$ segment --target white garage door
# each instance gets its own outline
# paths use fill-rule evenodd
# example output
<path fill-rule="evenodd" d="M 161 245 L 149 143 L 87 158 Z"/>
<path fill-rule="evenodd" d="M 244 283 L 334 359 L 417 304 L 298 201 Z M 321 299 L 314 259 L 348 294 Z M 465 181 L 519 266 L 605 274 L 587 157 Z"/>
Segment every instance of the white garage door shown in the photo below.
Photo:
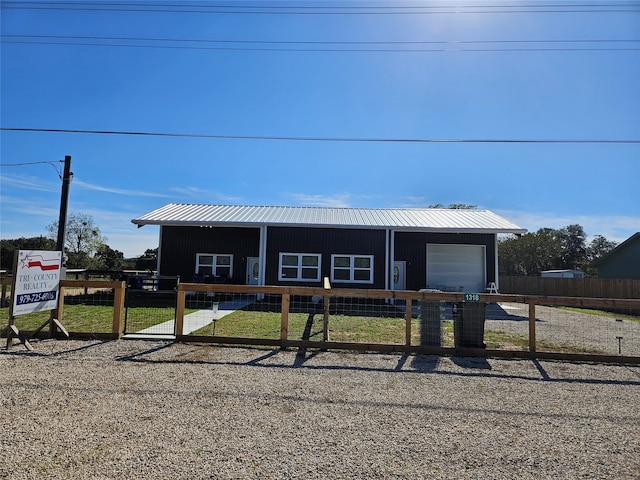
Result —
<path fill-rule="evenodd" d="M 429 288 L 442 289 L 446 291 L 459 291 L 461 286 L 464 292 L 482 293 L 486 289 L 485 245 L 463 245 L 427 244 L 427 284 Z"/>

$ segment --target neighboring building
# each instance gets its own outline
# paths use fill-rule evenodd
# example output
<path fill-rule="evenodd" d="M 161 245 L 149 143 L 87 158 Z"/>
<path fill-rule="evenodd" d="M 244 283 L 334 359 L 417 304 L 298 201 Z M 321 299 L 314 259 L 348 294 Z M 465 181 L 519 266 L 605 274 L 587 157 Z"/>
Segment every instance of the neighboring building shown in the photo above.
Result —
<path fill-rule="evenodd" d="M 621 279 L 640 279 L 640 232 L 633 235 L 607 254 L 593 262 L 592 266 L 598 269 L 598 278 Z"/>
<path fill-rule="evenodd" d="M 541 277 L 548 278 L 584 278 L 585 276 L 584 272 L 576 270 L 565 269 L 563 270 L 548 270 L 540 272 Z"/>
<path fill-rule="evenodd" d="M 497 281 L 497 234 L 523 234 L 527 231 L 488 210 L 422 209 L 403 208 L 389 209 L 170 204 L 132 220 L 137 226 L 160 225 L 158 272 L 162 275 L 179 275 L 182 282 L 199 281 L 222 281 L 235 284 L 268 285 L 322 286 L 323 277 L 328 277 L 334 287 L 409 290 L 435 288 L 450 291 L 484 292 L 488 283 Z"/>

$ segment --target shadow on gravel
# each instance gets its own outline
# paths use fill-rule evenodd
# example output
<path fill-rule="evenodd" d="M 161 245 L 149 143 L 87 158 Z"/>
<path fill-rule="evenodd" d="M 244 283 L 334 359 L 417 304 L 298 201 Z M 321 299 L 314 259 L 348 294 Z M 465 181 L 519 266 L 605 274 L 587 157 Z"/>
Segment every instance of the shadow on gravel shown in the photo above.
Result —
<path fill-rule="evenodd" d="M 167 343 L 159 345 L 153 348 L 139 352 L 119 357 L 115 357 L 117 361 L 146 361 L 144 360 L 139 360 L 138 357 L 155 353 L 166 349 L 169 347 L 173 346 L 173 343 L 167 341 Z M 179 359 L 176 363 L 180 363 Z M 186 358 L 184 361 L 186 362 Z"/>
<path fill-rule="evenodd" d="M 58 357 L 92 349 L 103 345 L 112 342 L 112 340 L 94 340 L 93 343 L 79 347 L 66 350 L 62 350 L 54 352 L 45 353 L 34 351 L 28 351 L 21 345 L 16 344 L 11 347 L 14 350 L 4 351 L 1 353 L 14 356 L 24 356 L 22 355 L 41 357 Z M 35 348 L 40 342 L 48 340 L 30 339 L 29 341 Z"/>
<path fill-rule="evenodd" d="M 541 376 L 543 380 L 551 380 L 551 378 L 548 374 L 544 368 L 537 359 L 532 359 L 534 360 L 531 360 L 533 364 L 537 369 L 540 373 Z"/>
<path fill-rule="evenodd" d="M 294 362 L 292 366 L 296 368 L 304 367 L 304 364 L 318 355 L 322 351 L 317 350 L 312 352 L 308 354 L 306 349 L 300 349 L 297 353 Z"/>
<path fill-rule="evenodd" d="M 487 359 L 482 357 L 454 357 L 456 356 L 450 358 L 453 363 L 462 368 L 472 369 L 479 370 L 493 370 Z"/>
<path fill-rule="evenodd" d="M 440 364 L 440 357 L 433 355 L 417 355 L 411 356 L 406 354 L 401 357 L 402 363 L 399 361 L 395 369 L 398 372 L 414 371 L 422 373 L 431 373 L 436 371 Z M 411 358 L 410 369 L 405 369 L 404 366 L 408 358 Z"/>
<path fill-rule="evenodd" d="M 395 365 L 388 368 L 357 365 L 349 365 L 342 363 L 350 354 L 356 356 L 353 363 L 359 363 L 360 355 L 384 355 L 372 353 L 353 353 L 341 354 L 342 364 L 317 364 L 313 360 L 322 361 L 325 355 L 333 355 L 337 353 L 320 350 L 301 350 L 297 352 L 292 363 L 278 362 L 278 355 L 284 352 L 279 349 L 258 349 L 242 348 L 247 352 L 254 352 L 255 356 L 246 361 L 210 359 L 206 358 L 208 352 L 195 350 L 174 355 L 169 358 L 154 358 L 154 355 L 176 344 L 168 343 L 125 356 L 117 357 L 116 361 L 156 364 L 189 364 L 239 366 L 247 366 L 271 369 L 297 369 L 339 371 L 386 372 L 394 372 L 399 374 L 414 373 L 475 378 L 479 377 L 543 382 L 640 386 L 640 369 L 638 369 L 639 380 L 615 380 L 603 378 L 552 378 L 539 360 L 511 360 L 515 362 L 531 362 L 538 374 L 525 374 L 503 373 L 494 371 L 489 359 L 474 357 L 440 357 L 436 355 L 400 355 Z M 238 347 L 216 345 L 218 351 L 228 350 L 234 353 Z M 562 362 L 549 360 L 544 363 L 583 365 L 579 362 Z M 462 370 L 447 370 L 446 360 L 448 360 Z M 618 366 L 622 368 L 628 368 L 635 371 L 631 366 Z M 207 346 L 200 346 L 204 349 L 211 348 Z"/>
<path fill-rule="evenodd" d="M 528 314 L 527 310 L 523 309 L 519 309 L 517 313 L 508 311 L 502 306 L 498 304 L 488 304 L 486 308 L 486 320 L 525 322 L 529 322 Z M 546 321 L 539 319 L 541 318 L 536 318 L 536 323 L 543 323 Z M 520 310 L 521 310 L 525 313 L 520 313 Z"/>
<path fill-rule="evenodd" d="M 328 352 L 321 350 L 299 350 L 291 363 L 291 355 L 278 358 L 284 352 L 279 349 L 260 349 L 244 347 L 240 350 L 246 353 L 247 360 L 219 359 L 227 351 L 231 354 L 238 353 L 239 347 L 216 345 L 218 359 L 210 359 L 211 347 L 207 345 L 198 346 L 192 345 L 190 350 L 172 352 L 171 348 L 179 344 L 168 341 L 124 355 L 113 357 L 106 350 L 105 355 L 119 362 L 126 362 L 152 364 L 188 364 L 245 366 L 274 369 L 295 369 L 341 371 L 384 372 L 394 372 L 398 374 L 414 373 L 472 378 L 477 377 L 524 380 L 528 381 L 575 384 L 640 386 L 640 368 L 627 365 L 609 365 L 613 367 L 623 368 L 634 375 L 639 380 L 616 380 L 605 378 L 553 378 L 543 365 L 588 365 L 581 362 L 573 362 L 546 360 L 542 362 L 536 359 L 528 360 L 510 360 L 516 362 L 523 362 L 523 371 L 527 361 L 535 368 L 531 374 L 506 373 L 496 372 L 490 363 L 491 359 L 475 357 L 442 357 L 435 355 L 414 355 L 406 354 L 398 355 L 394 365 L 396 355 L 369 353 L 360 353 Z M 13 351 L 1 350 L 0 354 L 17 357 L 24 356 L 45 358 L 59 358 L 109 345 L 116 340 L 93 340 L 79 347 L 47 353 L 22 350 L 15 346 Z M 383 358 L 389 363 L 389 367 L 358 365 L 365 356 Z M 340 363 L 329 364 L 325 363 L 331 355 L 339 355 Z M 349 357 L 353 355 L 353 363 L 349 364 Z M 451 362 L 459 369 L 451 369 Z"/>

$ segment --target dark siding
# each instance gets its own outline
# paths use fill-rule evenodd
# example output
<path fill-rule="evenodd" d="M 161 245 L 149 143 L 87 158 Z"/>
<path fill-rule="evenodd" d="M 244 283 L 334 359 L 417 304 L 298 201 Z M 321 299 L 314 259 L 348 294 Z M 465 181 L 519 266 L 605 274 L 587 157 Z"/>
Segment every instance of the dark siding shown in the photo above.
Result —
<path fill-rule="evenodd" d="M 330 277 L 331 254 L 351 254 L 374 255 L 374 284 L 335 284 L 336 287 L 374 288 L 381 289 L 385 287 L 385 251 L 386 239 L 385 230 L 318 228 L 268 227 L 265 281 L 267 285 L 287 285 L 304 286 L 305 282 L 278 282 L 279 252 L 304 253 L 322 253 L 321 278 Z M 179 275 L 183 282 L 193 280 L 196 253 L 234 254 L 233 283 L 245 284 L 246 258 L 259 256 L 259 228 L 225 227 L 186 227 L 164 226 L 162 232 L 160 267 L 162 275 Z M 495 236 L 491 234 L 452 234 L 397 232 L 395 236 L 395 260 L 406 262 L 406 289 L 416 290 L 426 287 L 426 243 L 486 245 L 487 282 L 495 281 L 494 269 L 495 261 Z M 318 286 L 323 282 L 314 282 L 307 285 Z"/>
<path fill-rule="evenodd" d="M 233 277 L 230 282 L 244 285 L 246 272 L 246 257 L 257 257 L 259 252 L 259 228 L 221 227 L 187 227 L 165 226 L 162 230 L 160 269 L 160 275 L 179 275 L 183 283 L 192 281 L 195 270 L 196 253 L 233 254 Z"/>
<path fill-rule="evenodd" d="M 322 255 L 321 278 L 330 277 L 331 259 L 332 254 L 374 255 L 374 284 L 359 284 L 355 283 L 335 284 L 334 287 L 357 288 L 374 288 L 381 289 L 385 287 L 385 248 L 386 236 L 384 230 L 348 229 L 317 228 L 269 227 L 267 237 L 267 264 L 265 280 L 268 285 L 288 285 L 303 286 L 306 282 L 278 282 L 278 274 L 279 254 L 283 252 L 296 253 L 313 253 Z M 323 282 L 310 282 L 308 286 L 319 286 Z"/>
<path fill-rule="evenodd" d="M 430 233 L 396 232 L 395 237 L 395 261 L 406 261 L 406 290 L 418 290 L 426 287 L 426 244 L 463 244 L 486 245 L 486 271 L 487 282 L 495 282 L 495 235 L 491 234 L 446 234 Z"/>
<path fill-rule="evenodd" d="M 620 245 L 614 250 L 600 260 L 595 263 L 598 270 L 598 277 L 612 279 L 640 279 L 640 234 L 635 234 Z"/>

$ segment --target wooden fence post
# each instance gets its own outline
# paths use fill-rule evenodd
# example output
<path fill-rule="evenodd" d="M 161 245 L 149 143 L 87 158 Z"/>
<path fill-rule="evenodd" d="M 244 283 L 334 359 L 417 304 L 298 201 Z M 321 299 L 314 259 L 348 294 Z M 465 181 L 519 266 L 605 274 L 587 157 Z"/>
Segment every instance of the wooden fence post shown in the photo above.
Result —
<path fill-rule="evenodd" d="M 56 310 L 51 313 L 55 314 L 55 318 L 60 322 L 62 322 L 63 317 L 64 313 L 64 297 L 65 287 L 64 287 L 60 285 L 58 295 L 59 293 L 58 302 L 57 300 Z"/>
<path fill-rule="evenodd" d="M 288 337 L 289 307 L 290 309 L 290 293 L 282 293 L 281 312 L 281 323 L 280 334 L 281 348 L 285 348 Z"/>
<path fill-rule="evenodd" d="M 536 328 L 535 324 L 536 320 L 535 307 L 535 302 L 529 302 L 529 352 L 536 352 Z"/>
<path fill-rule="evenodd" d="M 323 297 L 323 341 L 328 343 L 329 339 L 329 331 L 330 301 L 330 297 L 328 294 L 331 289 L 331 285 L 328 277 L 324 277 L 323 287 L 327 293 Z"/>
<path fill-rule="evenodd" d="M 112 333 L 115 334 L 116 338 L 119 339 L 122 337 L 124 328 L 124 315 L 125 293 L 125 281 L 120 281 L 118 287 L 114 289 L 114 305 L 113 316 Z"/>
<path fill-rule="evenodd" d="M 408 298 L 406 299 L 405 316 L 406 325 L 405 328 L 405 335 L 406 337 L 405 342 L 406 346 L 411 346 L 412 324 L 412 299 Z"/>
<path fill-rule="evenodd" d="M 176 337 L 182 336 L 184 328 L 184 315 L 185 307 L 186 291 L 178 289 L 177 294 L 176 316 L 175 329 L 175 333 Z"/>

